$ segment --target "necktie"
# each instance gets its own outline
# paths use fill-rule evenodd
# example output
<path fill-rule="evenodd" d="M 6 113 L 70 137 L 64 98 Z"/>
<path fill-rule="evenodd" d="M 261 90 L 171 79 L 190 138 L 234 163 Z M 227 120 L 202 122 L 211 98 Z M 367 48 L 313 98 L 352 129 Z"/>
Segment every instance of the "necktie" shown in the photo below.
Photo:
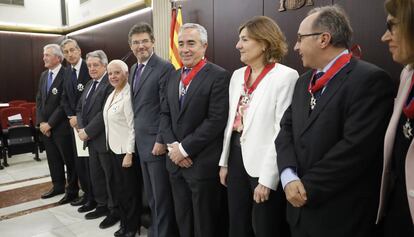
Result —
<path fill-rule="evenodd" d="M 85 103 L 85 107 L 84 112 L 88 111 L 90 104 L 91 98 L 92 98 L 96 88 L 96 85 L 99 83 L 96 81 L 94 81 L 91 89 L 88 95 L 87 96 Z"/>
<path fill-rule="evenodd" d="M 142 70 L 145 65 L 143 64 L 139 64 L 137 68 L 136 68 L 134 80 L 134 84 L 133 88 L 134 94 L 138 91 L 138 84 L 141 78 Z"/>
<path fill-rule="evenodd" d="M 72 70 L 72 80 L 75 82 L 77 82 L 77 77 L 76 70 L 74 67 Z"/>
<path fill-rule="evenodd" d="M 51 85 L 52 85 L 53 81 L 53 73 L 51 70 L 48 75 L 47 84 L 47 89 L 46 87 L 47 91 L 45 92 L 49 93 Z"/>
<path fill-rule="evenodd" d="M 187 89 L 184 84 L 184 83 L 181 82 L 180 84 L 181 84 L 180 88 L 179 101 L 180 109 L 181 109 L 184 103 L 185 97 L 187 90 Z M 181 79 L 183 79 L 188 75 L 191 70 L 191 68 L 184 68 L 182 74 Z"/>
<path fill-rule="evenodd" d="M 317 72 L 319 73 L 316 73 L 312 81 L 312 85 L 314 85 L 318 79 L 319 79 L 326 73 L 322 72 Z M 316 99 L 317 101 L 321 95 L 321 94 L 323 90 L 322 88 L 321 90 L 317 91 L 314 95 L 314 96 Z"/>

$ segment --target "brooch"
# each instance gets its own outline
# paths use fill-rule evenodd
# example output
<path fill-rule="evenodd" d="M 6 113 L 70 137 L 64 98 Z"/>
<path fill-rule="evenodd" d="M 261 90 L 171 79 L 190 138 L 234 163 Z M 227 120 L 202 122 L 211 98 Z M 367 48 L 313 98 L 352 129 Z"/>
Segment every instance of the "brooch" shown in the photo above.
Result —
<path fill-rule="evenodd" d="M 77 90 L 81 92 L 84 90 L 84 85 L 80 83 L 77 85 Z"/>
<path fill-rule="evenodd" d="M 58 89 L 57 88 L 53 88 L 52 91 L 53 96 L 54 95 L 58 94 Z"/>

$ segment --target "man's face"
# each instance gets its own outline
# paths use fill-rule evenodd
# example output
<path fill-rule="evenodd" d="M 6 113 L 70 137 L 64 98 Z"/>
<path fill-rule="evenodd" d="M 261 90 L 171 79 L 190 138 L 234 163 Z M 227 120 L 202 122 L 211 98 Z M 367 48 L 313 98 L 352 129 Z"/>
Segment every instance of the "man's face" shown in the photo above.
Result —
<path fill-rule="evenodd" d="M 106 65 L 105 65 L 101 62 L 99 58 L 93 57 L 89 57 L 87 60 L 87 65 L 89 72 L 89 74 L 93 80 L 97 80 L 99 79 L 105 74 L 106 70 Z"/>
<path fill-rule="evenodd" d="M 153 51 L 154 43 L 151 39 L 149 34 L 147 33 L 138 33 L 132 35 L 130 41 L 130 46 L 131 50 L 139 62 L 145 62 L 151 55 Z"/>
<path fill-rule="evenodd" d="M 60 62 L 59 57 L 54 54 L 53 55 L 53 50 L 51 48 L 47 48 L 49 49 L 44 50 L 43 56 L 44 66 L 49 69 L 52 69 L 59 65 Z"/>
<path fill-rule="evenodd" d="M 69 42 L 63 46 L 63 53 L 66 60 L 69 63 L 73 66 L 77 64 L 79 61 L 81 57 L 81 51 L 80 49 L 76 47 L 75 43 L 71 42 Z"/>
<path fill-rule="evenodd" d="M 203 44 L 199 33 L 196 29 L 190 29 L 186 29 L 179 34 L 178 38 L 178 42 L 179 46 L 178 49 L 181 60 L 184 66 L 189 68 L 193 67 L 204 57 L 207 47 L 207 43 Z"/>

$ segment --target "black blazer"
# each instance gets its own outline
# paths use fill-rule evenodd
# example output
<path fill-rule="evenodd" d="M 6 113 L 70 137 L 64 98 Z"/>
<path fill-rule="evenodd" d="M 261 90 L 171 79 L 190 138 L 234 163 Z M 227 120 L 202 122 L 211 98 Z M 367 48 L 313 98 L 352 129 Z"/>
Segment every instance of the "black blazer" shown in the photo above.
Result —
<path fill-rule="evenodd" d="M 395 87 L 392 80 L 382 69 L 361 60 L 351 59 L 350 63 L 337 74 L 328 84 L 313 111 L 309 114 L 310 94 L 307 89 L 312 74 L 311 70 L 300 77 L 296 85 L 291 106 L 286 111 L 281 122 L 281 129 L 275 142 L 278 156 L 278 167 L 280 172 L 289 167 L 295 168 L 306 190 L 308 199 L 307 204 L 301 208 L 295 208 L 288 203 L 287 216 L 289 223 L 293 226 L 299 222 L 314 236 L 358 236 L 358 223 L 367 221 L 374 224 L 378 201 L 378 196 L 382 162 L 383 141 L 385 132 L 392 110 Z"/>
<path fill-rule="evenodd" d="M 46 87 L 48 78 L 48 74 L 49 70 L 43 71 L 40 77 L 38 91 L 36 97 L 36 124 L 38 125 L 42 122 L 47 122 L 52 128 L 52 133 L 61 135 L 64 134 L 69 134 L 71 131 L 69 123 L 61 106 L 60 106 L 62 95 L 63 89 L 64 75 L 65 67 L 62 66 L 54 80 L 48 93 L 46 93 Z"/>
<path fill-rule="evenodd" d="M 222 149 L 223 137 L 223 132 L 226 125 L 228 113 L 228 100 L 229 94 L 228 89 L 230 78 L 230 74 L 222 68 L 212 63 L 207 63 L 200 71 L 192 81 L 187 92 L 183 106 L 180 111 L 179 104 L 179 92 L 180 70 L 178 70 L 172 75 L 167 84 L 166 97 L 162 104 L 161 121 L 162 131 L 164 142 L 168 144 L 176 141 L 181 142 L 184 149 L 193 161 L 192 167 L 182 169 L 183 175 L 192 178 L 217 178 L 219 169 L 218 164 Z M 177 172 L 180 168 L 173 163 L 170 159 L 166 159 L 167 168 L 171 174 Z"/>
<path fill-rule="evenodd" d="M 91 80 L 87 83 L 82 95 L 78 104 L 77 113 L 77 119 L 79 128 L 84 128 L 86 133 L 90 139 L 86 142 L 85 146 L 87 146 L 99 152 L 107 152 L 106 144 L 105 127 L 103 117 L 103 109 L 107 98 L 114 88 L 109 84 L 108 77 L 107 73 L 106 73 L 97 87 L 91 99 L 89 109 L 85 108 L 86 97 L 89 90 L 93 84 L 93 80 Z M 85 116 L 86 120 L 83 119 Z"/>
<path fill-rule="evenodd" d="M 83 59 L 82 61 L 77 82 L 72 80 L 72 67 L 70 66 L 66 69 L 64 77 L 63 90 L 61 104 L 65 112 L 66 116 L 76 116 L 76 110 L 78 102 L 85 88 L 87 82 L 91 79 L 88 70 L 86 63 Z"/>
<path fill-rule="evenodd" d="M 162 138 L 160 126 L 160 104 L 164 97 L 164 91 L 166 83 L 171 74 L 174 70 L 172 64 L 153 54 L 149 60 L 143 71 L 138 85 L 138 89 L 136 93 L 133 92 L 134 81 L 137 64 L 134 64 L 131 68 L 128 81 L 131 87 L 131 98 L 133 106 L 134 116 L 134 126 L 136 137 L 136 143 L 138 150 L 140 153 L 140 159 L 144 161 L 152 161 L 156 158 L 151 154 L 153 146 L 156 141 L 159 143 L 164 143 Z M 156 156 L 159 158 L 165 158 L 165 156 Z"/>

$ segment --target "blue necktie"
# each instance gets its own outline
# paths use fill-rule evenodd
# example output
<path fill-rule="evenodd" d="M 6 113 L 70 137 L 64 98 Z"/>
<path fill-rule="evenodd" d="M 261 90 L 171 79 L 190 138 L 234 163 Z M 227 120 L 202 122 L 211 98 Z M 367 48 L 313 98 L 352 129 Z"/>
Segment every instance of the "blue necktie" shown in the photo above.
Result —
<path fill-rule="evenodd" d="M 76 70 L 74 67 L 72 70 L 72 78 L 73 82 L 77 82 L 77 77 Z"/>
<path fill-rule="evenodd" d="M 187 89 L 184 84 L 184 83 L 181 82 L 181 90 L 179 96 L 179 100 L 180 110 L 183 106 L 184 102 L 187 91 Z M 191 70 L 191 68 L 184 68 L 182 72 L 181 78 L 184 79 L 188 75 Z"/>
<path fill-rule="evenodd" d="M 47 88 L 46 86 L 47 91 L 45 92 L 49 93 L 51 86 L 53 82 L 53 73 L 51 70 L 48 75 L 47 84 Z"/>
<path fill-rule="evenodd" d="M 134 94 L 138 91 L 138 85 L 141 78 L 142 70 L 145 65 L 143 64 L 139 64 L 137 68 L 136 68 L 134 80 L 133 90 Z"/>
<path fill-rule="evenodd" d="M 315 85 L 316 81 L 320 79 L 325 73 L 323 72 L 319 72 L 317 73 L 316 73 L 312 81 L 312 86 Z M 315 92 L 314 96 L 317 101 L 320 97 L 323 90 L 323 88 L 319 90 L 320 91 Z"/>

